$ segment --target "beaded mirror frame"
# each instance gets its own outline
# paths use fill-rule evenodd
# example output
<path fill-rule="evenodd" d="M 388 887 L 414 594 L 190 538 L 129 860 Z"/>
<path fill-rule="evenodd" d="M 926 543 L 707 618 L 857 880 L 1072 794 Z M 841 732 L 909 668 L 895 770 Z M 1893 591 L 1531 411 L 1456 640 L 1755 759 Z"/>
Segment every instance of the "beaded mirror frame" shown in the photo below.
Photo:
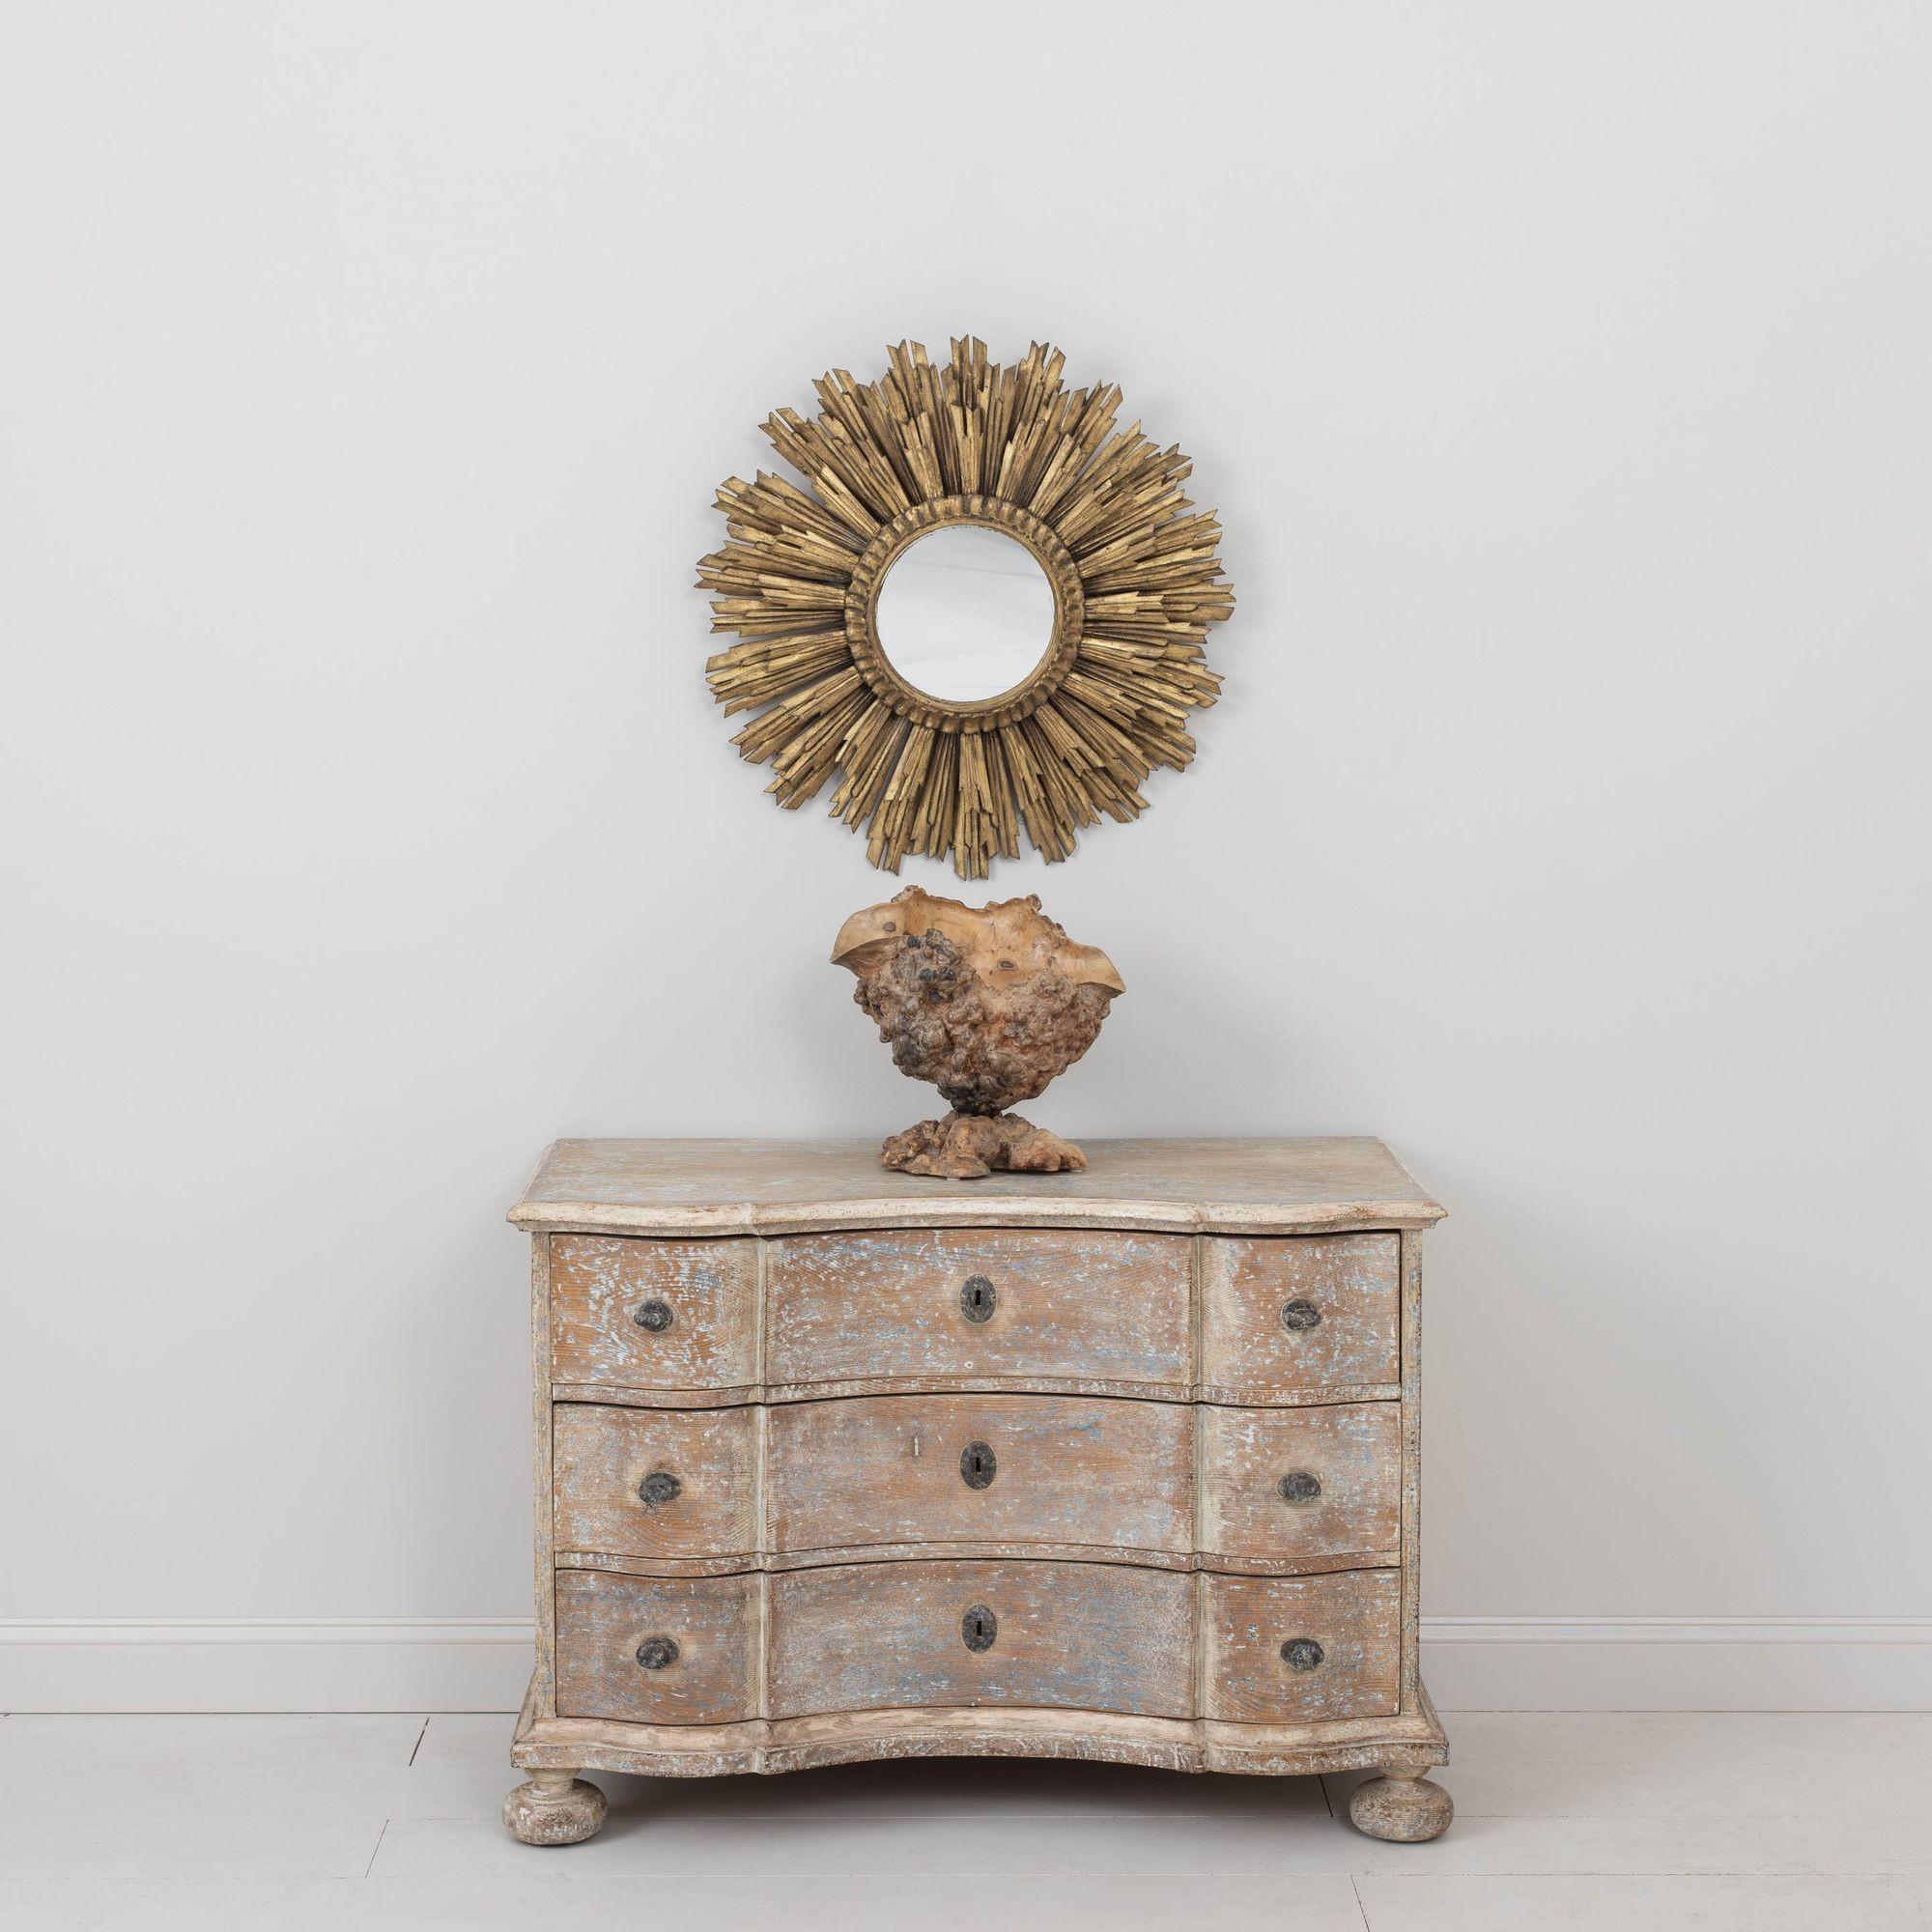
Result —
<path fill-rule="evenodd" d="M 824 408 L 814 420 L 781 408 L 762 430 L 806 486 L 764 471 L 719 487 L 727 542 L 699 563 L 698 587 L 713 593 L 713 630 L 740 639 L 707 661 L 707 682 L 727 715 L 757 711 L 732 740 L 746 760 L 773 766 L 768 791 L 787 810 L 808 802 L 837 777 L 830 810 L 850 828 L 867 830 L 869 862 L 895 873 L 907 852 L 951 861 L 961 878 L 986 878 L 993 857 L 1018 858 L 1020 828 L 1049 863 L 1071 856 L 1078 827 L 1135 818 L 1148 807 L 1138 788 L 1156 768 L 1185 769 L 1196 752 L 1186 718 L 1215 700 L 1221 680 L 1206 664 L 1206 634 L 1235 607 L 1217 554 L 1220 525 L 1181 494 L 1189 460 L 1117 421 L 1122 395 L 1112 384 L 1068 391 L 1060 351 L 1036 343 L 1019 363 L 1002 368 L 969 336 L 939 365 L 915 342 L 888 351 L 888 372 L 869 384 L 837 370 L 813 385 Z M 912 543 L 946 524 L 983 525 L 1022 543 L 1039 563 L 1054 590 L 1054 626 L 1044 656 L 1022 682 L 982 701 L 941 700 L 905 680 L 879 644 L 876 605 L 887 572 Z"/>

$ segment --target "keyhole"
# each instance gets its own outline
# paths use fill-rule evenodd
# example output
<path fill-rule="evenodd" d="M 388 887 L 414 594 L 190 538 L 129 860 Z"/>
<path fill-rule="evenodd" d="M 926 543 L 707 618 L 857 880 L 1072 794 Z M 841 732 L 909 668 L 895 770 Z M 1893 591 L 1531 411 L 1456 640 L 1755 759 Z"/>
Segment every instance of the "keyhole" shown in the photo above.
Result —
<path fill-rule="evenodd" d="M 976 1440 L 971 1442 L 962 1450 L 959 1461 L 960 1473 L 967 1486 L 975 1490 L 984 1490 L 992 1484 L 997 1473 L 997 1458 L 991 1446 L 983 1441 Z"/>
<path fill-rule="evenodd" d="M 982 1274 L 976 1274 L 967 1278 L 960 1291 L 960 1304 L 966 1320 L 980 1324 L 990 1319 L 997 1302 L 997 1293 L 991 1280 Z"/>
<path fill-rule="evenodd" d="M 984 1652 L 992 1647 L 997 1636 L 998 1619 L 989 1607 L 976 1605 L 965 1612 L 961 1621 L 962 1641 L 970 1652 Z"/>

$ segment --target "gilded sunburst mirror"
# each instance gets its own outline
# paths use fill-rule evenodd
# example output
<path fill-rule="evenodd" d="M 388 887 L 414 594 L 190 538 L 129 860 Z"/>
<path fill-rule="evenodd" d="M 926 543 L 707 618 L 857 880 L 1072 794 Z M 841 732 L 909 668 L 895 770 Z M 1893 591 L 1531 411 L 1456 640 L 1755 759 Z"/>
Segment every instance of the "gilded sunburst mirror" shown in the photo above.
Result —
<path fill-rule="evenodd" d="M 837 370 L 814 384 L 823 411 L 813 419 L 780 408 L 762 429 L 804 485 L 765 472 L 720 486 L 727 542 L 699 564 L 698 587 L 713 593 L 713 630 L 739 639 L 707 662 L 707 681 L 727 714 L 757 712 L 733 739 L 745 759 L 773 766 L 770 791 L 784 808 L 798 808 L 836 780 L 830 809 L 851 828 L 867 828 L 870 863 L 895 872 L 907 852 L 951 860 L 961 877 L 985 878 L 993 857 L 1017 858 L 1020 827 L 1048 862 L 1069 857 L 1080 826 L 1136 817 L 1148 805 L 1138 789 L 1156 767 L 1183 770 L 1195 753 L 1187 714 L 1214 701 L 1220 681 L 1205 661 L 1206 633 L 1234 610 L 1216 552 L 1220 526 L 1181 494 L 1188 459 L 1118 421 L 1122 395 L 1113 384 L 1067 390 L 1062 353 L 1037 343 L 1017 364 L 1002 367 L 971 337 L 935 364 L 916 342 L 889 351 L 886 374 L 868 384 Z"/>

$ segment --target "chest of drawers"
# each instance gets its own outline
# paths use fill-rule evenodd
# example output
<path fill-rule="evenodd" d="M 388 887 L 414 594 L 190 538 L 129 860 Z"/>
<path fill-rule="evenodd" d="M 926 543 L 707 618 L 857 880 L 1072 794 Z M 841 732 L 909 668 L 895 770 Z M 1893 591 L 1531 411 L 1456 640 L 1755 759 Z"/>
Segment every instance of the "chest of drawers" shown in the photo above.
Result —
<path fill-rule="evenodd" d="M 1417 1675 L 1420 1234 L 1442 1214 L 1379 1141 L 1352 1139 L 1088 1142 L 1085 1173 L 952 1182 L 883 1173 L 869 1142 L 561 1141 L 551 1149 L 510 1218 L 532 1236 L 537 1663 L 511 1751 L 527 1777 L 504 1804 L 509 1829 L 527 1843 L 576 1843 L 598 1829 L 605 1801 L 583 1769 L 672 1776 L 782 1772 L 864 1758 L 953 1754 L 1093 1757 L 1189 1770 L 1289 1774 L 1377 1768 L 1350 1806 L 1357 1825 L 1380 1837 L 1430 1838 L 1449 1822 L 1449 1797 L 1422 1774 L 1447 1758 L 1445 1738 Z"/>

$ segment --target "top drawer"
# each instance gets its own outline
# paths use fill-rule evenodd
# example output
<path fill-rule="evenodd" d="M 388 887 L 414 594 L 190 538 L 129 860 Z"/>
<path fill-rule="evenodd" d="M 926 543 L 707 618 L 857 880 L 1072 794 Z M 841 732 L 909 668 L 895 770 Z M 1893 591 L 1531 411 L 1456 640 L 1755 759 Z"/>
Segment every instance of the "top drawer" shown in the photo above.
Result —
<path fill-rule="evenodd" d="M 1306 1401 L 1316 1395 L 1337 1402 L 1392 1394 L 1400 1379 L 1399 1314 L 1400 1236 L 1391 1232 L 1341 1236 L 1207 1239 L 1203 1254 L 1202 1392 L 1209 1402 Z"/>
<path fill-rule="evenodd" d="M 774 1239 L 769 1246 L 768 1375 L 772 1383 L 785 1385 L 869 1383 L 889 1379 L 949 1384 L 1026 1378 L 1069 1382 L 1096 1390 L 1172 1391 L 1190 1380 L 1190 1239 L 1184 1236 L 1053 1230 L 958 1229 L 805 1236 Z"/>
<path fill-rule="evenodd" d="M 1400 1379 L 1400 1236 L 1387 1234 L 1201 1239 L 1199 1368 L 1191 1342 L 1195 1241 L 1188 1236 L 1102 1231 L 956 1229 L 837 1233 L 781 1237 L 763 1243 L 750 1237 L 679 1239 L 555 1234 L 550 1240 L 554 1379 L 558 1385 L 639 1389 L 681 1406 L 754 1399 L 762 1383 L 776 1397 L 1031 1384 L 1068 1393 L 1187 1396 L 1235 1405 L 1361 1401 L 1393 1394 Z"/>
<path fill-rule="evenodd" d="M 658 1240 L 633 1237 L 558 1235 L 551 1236 L 551 1315 L 554 1380 L 558 1383 L 628 1386 L 664 1392 L 744 1389 L 756 1382 L 757 1242 L 750 1238 Z"/>

